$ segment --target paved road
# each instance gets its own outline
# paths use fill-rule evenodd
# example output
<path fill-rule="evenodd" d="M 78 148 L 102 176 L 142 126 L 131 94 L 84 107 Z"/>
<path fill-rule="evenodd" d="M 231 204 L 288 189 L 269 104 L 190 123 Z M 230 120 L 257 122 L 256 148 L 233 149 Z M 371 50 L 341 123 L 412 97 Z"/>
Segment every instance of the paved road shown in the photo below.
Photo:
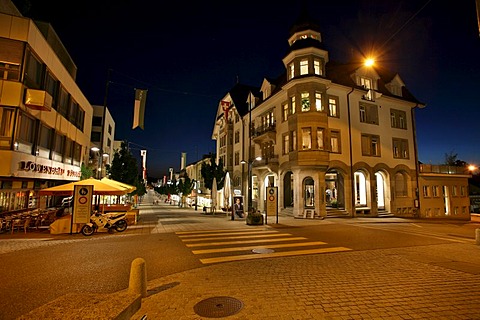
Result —
<path fill-rule="evenodd" d="M 169 246 L 175 243 L 164 256 L 176 258 L 169 261 L 173 267 L 167 269 L 154 258 L 147 257 L 147 272 L 149 276 L 149 297 L 143 300 L 142 307 L 132 320 L 139 319 L 146 314 L 149 319 L 202 319 L 219 315 L 233 319 L 480 319 L 480 292 L 478 288 L 480 268 L 479 246 L 475 245 L 474 232 L 480 225 L 456 223 L 426 223 L 393 218 L 385 220 L 363 218 L 351 219 L 303 220 L 285 216 L 280 217 L 280 225 L 246 226 L 244 221 L 231 221 L 223 214 L 206 216 L 189 208 L 185 209 L 167 205 L 151 205 L 147 198 L 141 208 L 142 223 L 123 234 L 115 234 L 114 238 L 125 245 L 136 235 L 146 235 L 153 241 L 168 241 Z M 22 255 L 22 250 L 62 245 L 84 247 L 79 244 L 105 245 L 112 235 L 96 235 L 90 239 L 80 235 L 51 236 L 46 231 L 29 234 L 0 235 L 0 252 Z M 137 250 L 148 254 L 150 245 L 145 241 L 146 250 Z M 189 262 L 175 260 L 184 255 Z M 15 319 L 2 315 L 0 310 L 0 319 Z M 100 261 L 100 255 L 91 258 Z M 93 266 L 93 259 L 86 267 Z"/>

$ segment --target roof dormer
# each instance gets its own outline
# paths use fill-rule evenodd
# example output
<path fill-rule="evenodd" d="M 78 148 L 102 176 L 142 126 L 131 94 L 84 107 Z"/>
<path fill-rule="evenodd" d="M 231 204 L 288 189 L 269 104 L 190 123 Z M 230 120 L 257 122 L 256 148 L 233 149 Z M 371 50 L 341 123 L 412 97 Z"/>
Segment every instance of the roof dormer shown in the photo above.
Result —
<path fill-rule="evenodd" d="M 263 100 L 265 100 L 272 95 L 272 93 L 275 89 L 275 85 L 271 83 L 268 79 L 264 78 L 260 90 L 261 91 L 263 96 Z"/>
<path fill-rule="evenodd" d="M 392 80 L 388 83 L 385 84 L 385 86 L 389 91 L 391 93 L 396 96 L 402 97 L 402 87 L 404 87 L 406 85 L 397 73 Z"/>

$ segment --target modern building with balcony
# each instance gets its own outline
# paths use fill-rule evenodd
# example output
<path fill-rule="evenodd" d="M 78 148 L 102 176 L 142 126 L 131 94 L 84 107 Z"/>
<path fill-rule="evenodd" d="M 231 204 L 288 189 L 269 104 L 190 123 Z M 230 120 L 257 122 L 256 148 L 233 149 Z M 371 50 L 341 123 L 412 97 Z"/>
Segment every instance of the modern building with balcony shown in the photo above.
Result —
<path fill-rule="evenodd" d="M 39 189 L 65 182 L 79 180 L 81 175 L 81 163 L 88 161 L 93 110 L 90 104 L 75 82 L 77 68 L 50 24 L 31 20 L 21 15 L 11 1 L 2 0 L 0 9 L 0 109 L 0 211 L 6 212 L 23 211 L 30 208 L 55 204 L 37 204 L 37 193 Z"/>
<path fill-rule="evenodd" d="M 265 212 L 266 187 L 278 187 L 278 205 L 281 210 L 290 210 L 295 217 L 360 216 L 386 216 L 469 219 L 468 173 L 427 172 L 419 165 L 415 131 L 415 110 L 426 106 L 411 94 L 399 74 L 358 63 L 339 64 L 333 61 L 323 43 L 319 26 L 304 11 L 292 27 L 288 41 L 290 47 L 283 60 L 285 72 L 276 79 L 265 78 L 259 88 L 238 83 L 219 100 L 212 137 L 217 143 L 217 161 L 222 160 L 233 179 L 233 188 L 241 191 L 247 200 L 247 205 Z"/>

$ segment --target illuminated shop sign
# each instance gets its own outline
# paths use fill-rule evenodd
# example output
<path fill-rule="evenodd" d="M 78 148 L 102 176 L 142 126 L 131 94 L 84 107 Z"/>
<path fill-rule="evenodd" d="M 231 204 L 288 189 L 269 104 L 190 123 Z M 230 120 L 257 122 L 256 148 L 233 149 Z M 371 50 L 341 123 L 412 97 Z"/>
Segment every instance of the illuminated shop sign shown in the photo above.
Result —
<path fill-rule="evenodd" d="M 44 174 L 57 175 L 62 175 L 66 174 L 69 177 L 80 177 L 81 175 L 81 171 L 67 170 L 63 168 L 59 167 L 55 167 L 41 164 L 33 162 L 34 161 L 20 161 L 20 170 L 26 171 L 29 172 L 35 172 Z"/>

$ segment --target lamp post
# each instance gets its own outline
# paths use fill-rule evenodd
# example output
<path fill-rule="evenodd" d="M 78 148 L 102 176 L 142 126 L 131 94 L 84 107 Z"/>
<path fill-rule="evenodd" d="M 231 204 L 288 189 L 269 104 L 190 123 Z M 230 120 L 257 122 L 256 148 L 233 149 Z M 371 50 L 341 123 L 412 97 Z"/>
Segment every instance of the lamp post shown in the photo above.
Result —
<path fill-rule="evenodd" d="M 96 177 L 97 179 L 101 179 L 102 177 L 103 164 L 105 160 L 105 159 L 109 157 L 109 155 L 108 153 L 104 153 L 101 149 L 95 146 L 93 147 L 91 147 L 91 151 L 95 152 L 96 164 Z M 100 156 L 101 153 L 101 158 Z"/>
<path fill-rule="evenodd" d="M 247 210 L 250 210 L 250 208 L 253 208 L 253 202 L 252 183 L 252 168 L 254 161 L 258 161 L 262 160 L 262 159 L 261 155 L 257 157 L 248 161 L 248 162 L 244 160 L 241 161 L 241 164 L 248 164 L 248 169 L 247 173 L 248 177 L 247 185 L 248 193 L 248 203 Z"/>

